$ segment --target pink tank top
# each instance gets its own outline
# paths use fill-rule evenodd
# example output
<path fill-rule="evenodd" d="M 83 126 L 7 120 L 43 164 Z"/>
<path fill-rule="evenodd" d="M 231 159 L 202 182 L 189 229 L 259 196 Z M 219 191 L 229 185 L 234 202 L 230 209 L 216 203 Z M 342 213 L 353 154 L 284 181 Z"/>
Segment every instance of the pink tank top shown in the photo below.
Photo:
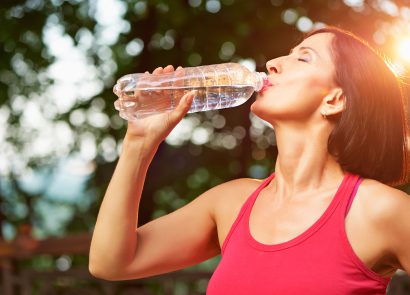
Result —
<path fill-rule="evenodd" d="M 286 242 L 271 245 L 260 243 L 252 237 L 249 228 L 249 216 L 254 203 L 260 192 L 274 177 L 274 173 L 267 178 L 262 183 L 243 205 L 224 242 L 221 251 L 221 259 L 209 282 L 206 295 L 286 295 L 307 294 L 312 295 L 385 294 L 390 278 L 385 278 L 368 268 L 355 254 L 347 238 L 344 224 L 345 218 L 362 179 L 358 175 L 346 173 L 329 206 L 317 221 L 304 232 L 298 236 Z"/>

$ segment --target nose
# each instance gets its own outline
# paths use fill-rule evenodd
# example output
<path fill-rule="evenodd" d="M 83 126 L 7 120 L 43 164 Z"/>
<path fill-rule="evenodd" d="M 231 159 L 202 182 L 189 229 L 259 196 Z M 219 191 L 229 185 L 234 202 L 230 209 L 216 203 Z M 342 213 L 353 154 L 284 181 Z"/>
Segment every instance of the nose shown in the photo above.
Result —
<path fill-rule="evenodd" d="M 269 74 L 274 73 L 279 73 L 281 71 L 281 67 L 279 62 L 279 58 L 277 58 L 275 59 L 270 60 L 266 63 L 266 67 Z"/>

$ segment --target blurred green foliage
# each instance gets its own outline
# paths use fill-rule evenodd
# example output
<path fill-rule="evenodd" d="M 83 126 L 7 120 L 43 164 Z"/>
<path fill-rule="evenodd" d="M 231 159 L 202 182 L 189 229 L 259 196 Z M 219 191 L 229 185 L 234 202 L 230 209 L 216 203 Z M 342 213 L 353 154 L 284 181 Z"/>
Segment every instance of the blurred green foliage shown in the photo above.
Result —
<path fill-rule="evenodd" d="M 186 66 L 248 60 L 260 71 L 264 71 L 266 60 L 286 53 L 302 38 L 300 18 L 316 26 L 322 23 L 341 26 L 354 32 L 385 51 L 392 36 L 385 34 L 385 44 L 375 44 L 374 34 L 399 18 L 374 4 L 381 1 L 369 1 L 361 6 L 353 5 L 355 1 L 295 1 L 183 0 L 168 1 L 160 0 L 97 1 L 65 0 L 3 0 L 0 5 L 1 24 L 0 29 L 0 119 L 3 124 L 3 141 L 0 153 L 2 161 L 0 189 L 1 199 L 0 221 L 4 228 L 13 229 L 23 223 L 32 223 L 37 230 L 44 228 L 44 213 L 39 213 L 38 202 L 47 202 L 50 212 L 68 205 L 72 210 L 72 214 L 59 229 L 58 234 L 92 230 L 101 200 L 113 171 L 125 126 L 113 106 L 114 96 L 111 89 L 116 79 L 127 73 L 150 71 L 156 67 L 170 64 Z M 251 121 L 248 103 L 236 108 L 189 115 L 192 121 L 212 134 L 205 144 L 197 144 L 190 136 L 180 144 L 162 143 L 148 172 L 140 210 L 140 224 L 179 208 L 206 190 L 229 179 L 244 177 L 264 178 L 273 170 L 277 153 L 272 130 Z M 58 51 L 65 42 L 81 52 L 90 74 L 90 83 L 97 83 L 88 96 L 73 86 L 78 95 L 68 107 L 61 107 L 58 95 L 47 92 L 56 82 L 55 73 L 49 69 L 62 58 Z M 80 203 L 74 204 L 43 197 L 53 181 L 58 159 L 73 157 L 94 148 L 96 152 L 85 159 L 92 168 Z M 61 126 L 49 133 L 57 138 L 60 131 L 69 130 L 70 140 L 64 145 L 56 140 L 57 148 L 49 147 L 46 152 L 35 154 L 33 150 L 46 126 Z M 45 173 L 44 184 L 35 190 L 24 187 L 20 181 L 24 174 Z M 32 103 L 37 104 L 44 122 L 36 128 L 26 107 Z M 62 43 L 52 46 L 48 33 L 55 29 L 60 38 L 50 39 Z M 395 1 L 398 10 L 406 8 L 407 1 Z M 105 115 L 100 121 L 92 119 L 95 113 Z M 64 69 L 57 72 L 64 78 Z M 224 139 L 235 143 L 231 146 Z M 408 185 L 401 188 L 409 191 Z M 54 233 L 43 232 L 43 236 Z M 218 123 L 215 116 L 220 116 Z"/>

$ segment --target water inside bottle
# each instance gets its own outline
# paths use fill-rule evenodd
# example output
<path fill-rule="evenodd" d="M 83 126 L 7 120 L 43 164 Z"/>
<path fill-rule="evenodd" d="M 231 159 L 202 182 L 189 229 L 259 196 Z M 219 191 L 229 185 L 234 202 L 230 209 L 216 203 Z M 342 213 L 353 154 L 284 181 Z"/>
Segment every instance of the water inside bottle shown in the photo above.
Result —
<path fill-rule="evenodd" d="M 185 86 L 169 88 L 165 87 L 151 88 L 141 88 L 136 92 L 122 92 L 119 99 L 115 103 L 115 108 L 120 111 L 120 117 L 129 120 L 140 119 L 151 115 L 174 110 L 183 95 L 193 90 L 196 90 L 196 95 L 188 112 L 189 113 L 234 107 L 243 104 L 251 96 L 254 91 L 254 87 L 247 85 L 221 85 L 217 86 Z"/>

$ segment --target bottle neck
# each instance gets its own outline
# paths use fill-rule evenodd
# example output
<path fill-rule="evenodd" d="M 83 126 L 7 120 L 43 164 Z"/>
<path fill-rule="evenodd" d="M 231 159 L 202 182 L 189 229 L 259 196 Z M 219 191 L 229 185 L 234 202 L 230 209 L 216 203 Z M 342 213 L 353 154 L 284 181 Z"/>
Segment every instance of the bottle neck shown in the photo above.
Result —
<path fill-rule="evenodd" d="M 258 92 L 268 83 L 268 79 L 266 73 L 262 72 L 255 72 L 254 74 L 255 78 L 255 82 L 254 87 L 255 87 L 255 91 Z"/>

